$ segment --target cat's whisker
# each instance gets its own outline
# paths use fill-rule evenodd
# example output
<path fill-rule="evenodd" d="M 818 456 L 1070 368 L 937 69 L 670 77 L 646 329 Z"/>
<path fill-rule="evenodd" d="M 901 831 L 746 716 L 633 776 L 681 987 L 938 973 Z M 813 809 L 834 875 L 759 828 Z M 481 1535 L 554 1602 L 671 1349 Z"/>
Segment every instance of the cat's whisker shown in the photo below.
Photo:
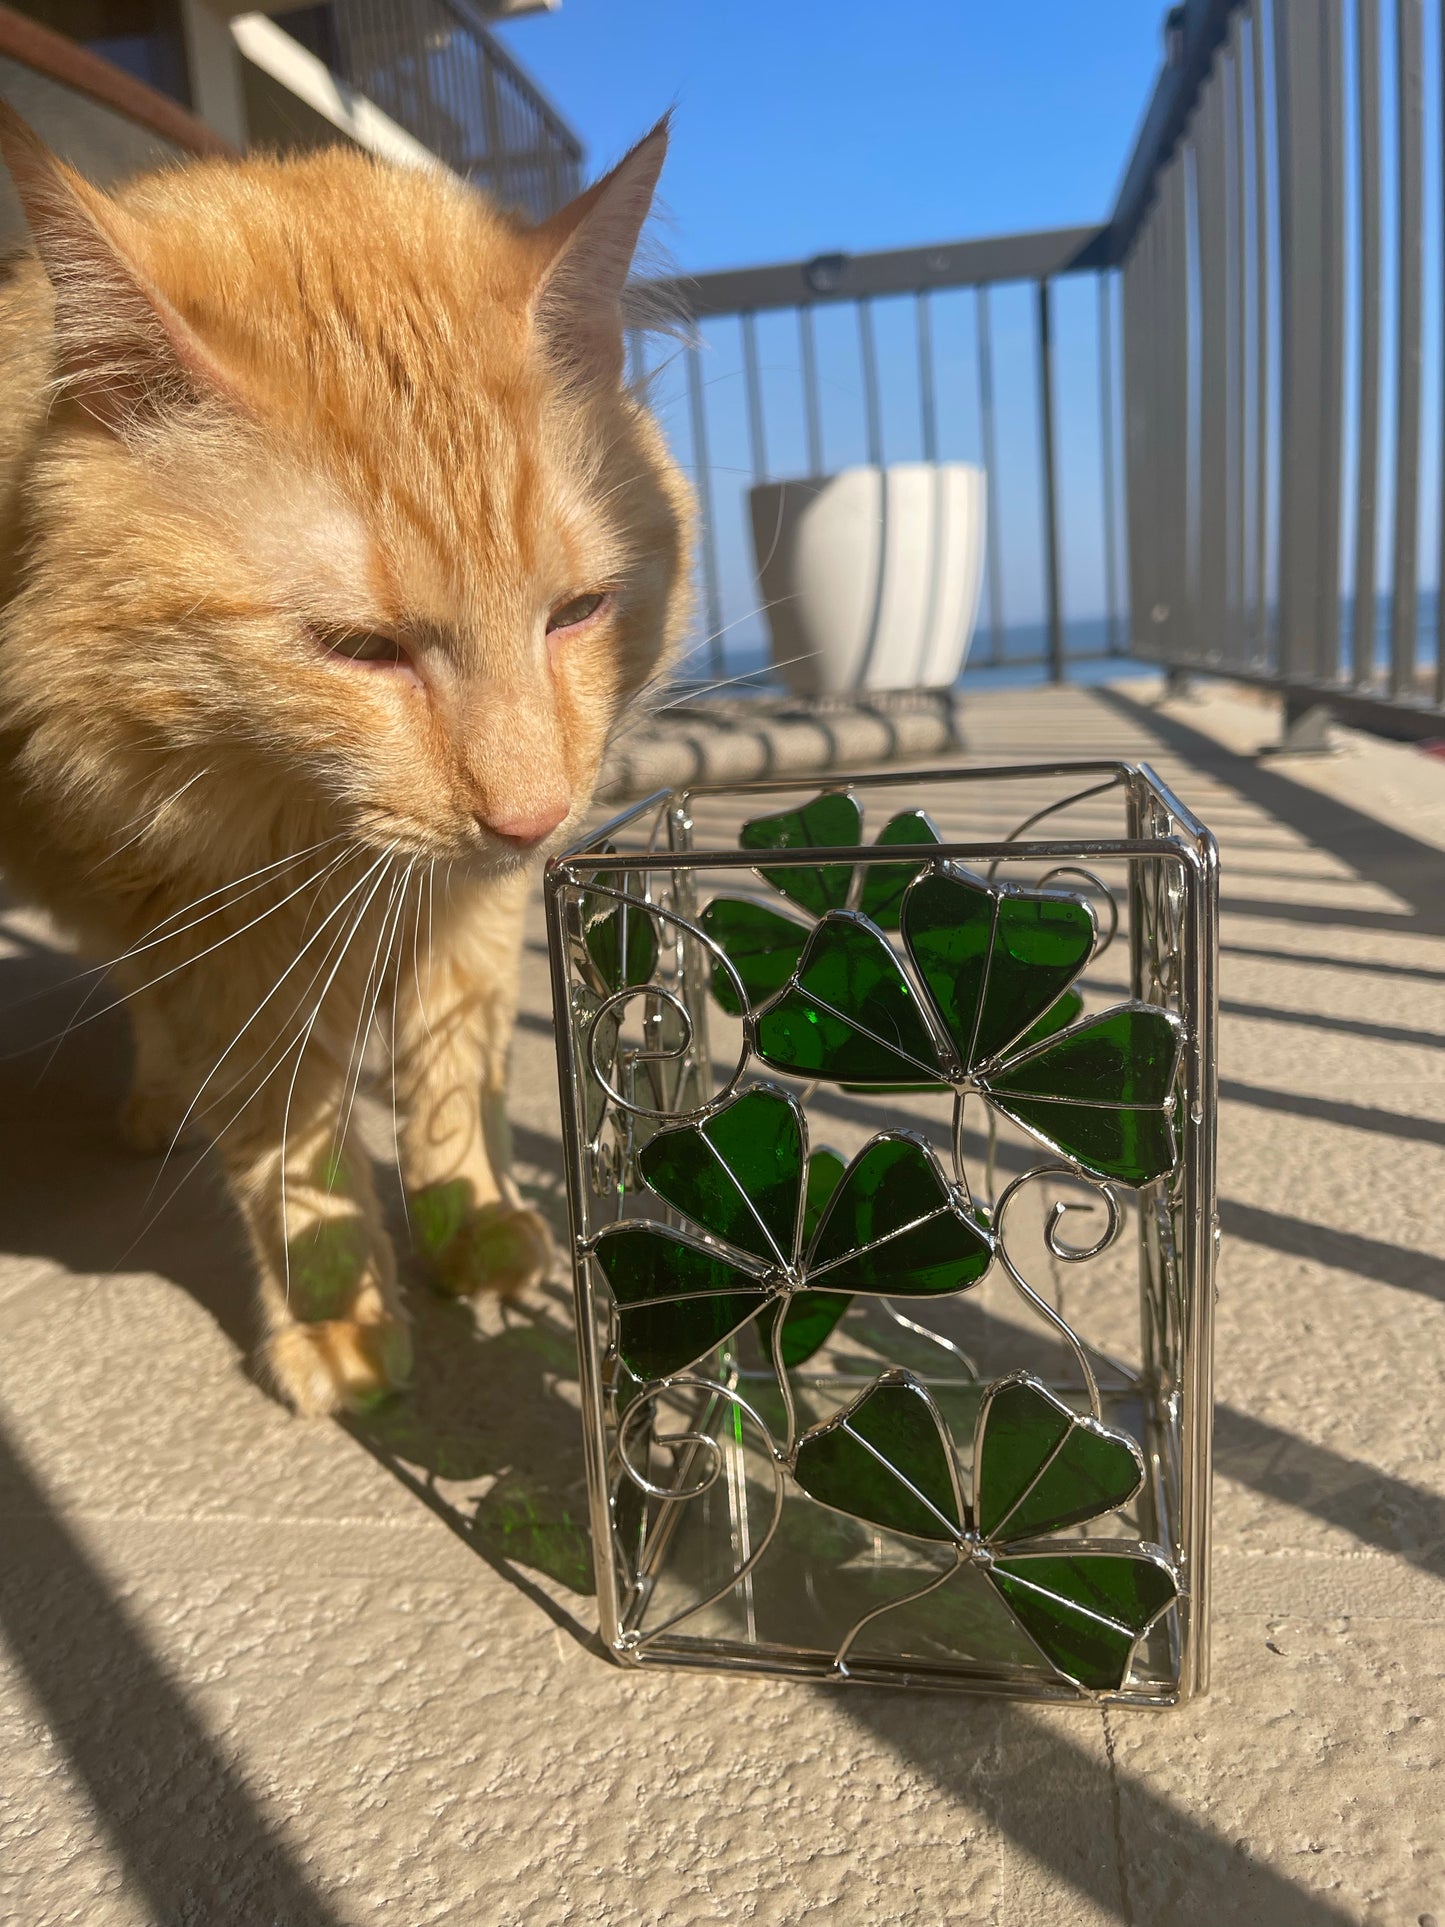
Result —
<path fill-rule="evenodd" d="M 166 930 L 166 926 L 214 898 L 227 896 L 258 876 L 264 880 L 206 914 L 213 915 L 265 887 L 265 878 L 272 872 L 292 865 L 345 838 L 339 835 L 324 839 L 299 851 L 275 860 L 196 898 L 157 923 L 149 926 L 142 941 L 114 958 L 77 970 L 68 981 L 79 984 L 89 978 L 95 980 L 75 1015 L 79 1016 L 105 976 L 143 951 L 184 932 Z M 56 986 L 52 985 L 11 1001 L 4 1007 L 7 1014 L 56 993 Z M 206 919 L 197 917 L 186 929 Z M 26 1050 L 40 1047 L 32 1044 Z"/>
<path fill-rule="evenodd" d="M 110 1002 L 87 1014 L 86 1007 L 97 986 L 93 986 L 59 1034 L 49 1041 L 53 1046 L 36 1080 L 37 1087 L 49 1072 L 60 1049 L 71 1035 L 88 1025 L 101 1019 L 238 937 L 281 909 L 303 890 L 322 882 L 348 859 L 344 851 L 342 856 L 325 865 L 291 892 L 240 929 L 230 933 L 213 945 L 144 983 L 121 993 Z M 16 1055 L 23 1055 L 42 1046 L 32 1044 Z"/>
<path fill-rule="evenodd" d="M 399 1137 L 399 1114 L 397 1084 L 397 1019 L 401 985 L 402 961 L 399 952 L 396 984 L 393 991 L 391 1010 L 390 1067 L 393 1150 L 403 1217 L 409 1245 L 412 1241 L 411 1223 L 405 1176 L 402 1166 Z M 416 959 L 416 934 L 420 922 L 421 900 L 426 878 L 418 875 L 418 893 L 416 913 L 412 924 L 414 972 Z"/>
<path fill-rule="evenodd" d="M 744 673 L 680 692 L 674 699 L 649 711 L 649 715 L 658 715 L 683 704 L 698 701 L 725 688 L 755 679 L 766 673 L 766 667 Z M 821 652 L 815 650 L 800 653 L 767 667 L 780 668 L 811 659 Z"/>
<path fill-rule="evenodd" d="M 334 933 L 323 950 L 320 960 L 278 1027 L 280 1038 L 262 1055 L 261 1064 L 274 1051 L 276 1060 L 254 1084 L 240 1106 L 214 1136 L 217 1142 L 229 1131 L 274 1074 L 284 1064 L 315 1011 L 309 1000 L 317 981 L 350 942 L 367 907 L 364 903 L 348 923 Z M 373 866 L 345 895 L 326 918 L 326 924 L 347 909 L 374 874 L 377 866 Z M 244 1071 L 234 1079 L 219 1096 L 228 1096 L 248 1080 Z M 293 1032 L 289 1027 L 304 1010 L 300 1028 Z M 314 933 L 312 941 L 320 939 L 324 925 Z"/>
<path fill-rule="evenodd" d="M 133 834 L 84 873 L 84 880 L 88 880 L 138 842 L 157 824 L 163 814 L 197 782 L 210 773 L 208 766 L 196 772 L 174 792 L 153 808 L 149 805 L 135 818 L 122 827 L 120 834 L 124 835 L 127 830 L 135 830 Z M 134 828 L 140 822 L 139 829 Z"/>
<path fill-rule="evenodd" d="M 161 1172 L 169 1160 L 211 1081 L 271 1000 L 281 989 L 286 980 L 331 923 L 342 914 L 348 904 L 363 887 L 371 872 L 367 872 L 358 882 L 352 884 L 316 930 L 297 951 L 296 955 L 260 1000 L 213 1065 L 188 1106 L 173 1135 L 162 1162 Z M 331 954 L 329 947 L 297 1002 L 283 1022 L 288 1025 L 305 999 Z M 236 1087 L 234 1083 L 219 1095 L 226 1096 Z"/>
<path fill-rule="evenodd" d="M 767 599 L 703 637 L 678 661 L 685 662 L 744 623 L 783 605 L 787 601 L 796 599 L 795 594 Z M 628 714 L 635 714 L 641 705 L 641 697 L 650 689 L 665 689 L 676 680 L 676 664 L 669 664 L 665 673 L 653 678 L 642 686 L 632 700 Z M 645 713 L 656 713 L 649 705 Z M 749 674 L 761 674 L 758 670 Z"/>
<path fill-rule="evenodd" d="M 366 1054 L 387 966 L 382 961 L 382 945 L 386 939 L 388 963 L 393 912 L 410 876 L 410 863 L 400 880 L 393 881 L 390 895 L 380 917 L 376 945 L 359 1000 L 357 1024 L 348 1058 L 336 1128 L 333 1134 L 332 1153 L 337 1156 L 346 1142 L 356 1099 L 364 1072 Z"/>
<path fill-rule="evenodd" d="M 252 1081 L 243 1100 L 222 1126 L 209 1132 L 212 1145 L 217 1147 L 261 1093 L 279 1069 L 283 1067 L 300 1036 L 300 1031 L 291 1032 L 288 1025 L 306 1001 L 312 987 L 328 963 L 349 940 L 353 929 L 344 929 L 335 935 L 325 951 L 321 963 L 285 1020 L 286 1030 L 274 1062 L 264 1075 Z M 122 1268 L 131 1254 L 171 1207 L 202 1161 L 198 1160 L 181 1178 L 151 1215 L 116 1262 L 115 1269 Z M 368 871 L 366 876 L 348 892 L 339 909 L 362 887 L 373 872 Z M 245 1078 L 236 1078 L 220 1096 L 229 1096 Z M 315 1019 L 313 1008 L 302 1021 L 302 1028 Z M 166 1162 L 176 1147 L 178 1137 L 173 1139 L 166 1155 Z M 154 1193 L 154 1184 L 146 1200 Z"/>
<path fill-rule="evenodd" d="M 300 1041 L 283 1110 L 280 1153 L 279 1181 L 284 1271 L 284 1303 L 290 1308 L 291 1283 L 287 1191 L 287 1152 L 290 1112 L 304 1056 L 326 997 L 350 947 L 351 942 L 369 912 L 372 903 L 386 879 L 386 867 L 382 869 L 350 927 L 347 938 L 318 999 Z M 394 841 L 383 855 L 382 866 L 387 864 L 397 845 Z"/>
<path fill-rule="evenodd" d="M 166 941 L 181 931 L 170 931 L 167 927 L 205 903 L 223 897 L 229 899 L 226 908 L 263 888 L 274 872 L 285 869 L 340 842 L 347 842 L 350 847 L 357 847 L 350 832 L 340 832 L 280 858 L 271 861 L 196 898 L 148 929 L 144 947 L 152 947 L 155 942 Z M 124 953 L 122 957 L 100 968 L 109 969 L 139 953 L 140 945 L 136 950 Z M 241 898 L 231 895 L 247 884 L 253 885 Z M 186 929 L 194 927 L 193 923 L 185 925 Z"/>
<path fill-rule="evenodd" d="M 297 1031 L 288 1030 L 276 1052 L 275 1059 L 261 1076 L 252 1081 L 241 1102 L 221 1126 L 210 1133 L 212 1146 L 218 1147 L 287 1062 L 298 1045 L 303 1053 L 320 1010 L 320 1004 L 330 987 L 330 978 L 315 1006 L 308 1009 Z M 173 1205 L 188 1181 L 203 1164 L 198 1160 L 181 1177 L 147 1220 L 128 1249 L 117 1261 L 117 1268 L 123 1266 L 128 1256 Z M 305 1002 L 313 984 L 334 957 L 338 964 L 358 925 L 354 923 L 334 936 L 318 968 L 287 1018 L 287 1026 Z M 223 1095 L 229 1095 L 245 1079 L 237 1078 Z"/>
<path fill-rule="evenodd" d="M 430 893 L 432 866 L 428 864 L 418 879 L 418 898 L 417 909 L 412 928 L 412 949 L 413 971 L 418 1008 L 429 1042 L 435 1043 L 429 1020 L 429 1013 L 422 995 L 421 975 L 418 958 L 418 942 L 421 922 L 422 896 Z M 428 956 L 430 961 L 430 929 L 429 925 Z M 393 1062 L 395 1040 L 393 1036 Z"/>
<path fill-rule="evenodd" d="M 340 855 L 239 928 L 223 937 L 191 957 L 187 958 L 132 990 L 123 994 L 110 1009 L 150 990 L 185 969 L 190 968 L 229 943 L 246 934 L 291 902 L 304 891 L 324 879 L 347 860 L 347 852 Z"/>

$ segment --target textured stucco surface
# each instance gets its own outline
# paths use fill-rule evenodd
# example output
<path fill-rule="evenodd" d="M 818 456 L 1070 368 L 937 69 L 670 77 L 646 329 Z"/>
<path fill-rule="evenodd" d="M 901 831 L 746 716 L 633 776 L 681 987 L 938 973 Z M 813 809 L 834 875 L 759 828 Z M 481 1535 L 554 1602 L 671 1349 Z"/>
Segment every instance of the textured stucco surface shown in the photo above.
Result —
<path fill-rule="evenodd" d="M 1445 760 L 1352 736 L 1332 760 L 1254 759 L 1275 724 L 1266 707 L 1220 694 L 1155 711 L 1149 689 L 1036 692 L 976 698 L 964 717 L 972 755 L 988 761 L 1112 752 L 1149 756 L 1220 835 L 1225 861 L 1215 1682 L 1208 1699 L 1165 1713 L 1055 1709 L 611 1667 L 594 1651 L 570 1325 L 560 1287 L 506 1313 L 419 1300 L 421 1366 L 411 1406 L 364 1433 L 289 1419 L 245 1372 L 251 1325 L 236 1238 L 206 1162 L 157 1174 L 114 1149 L 110 1121 L 125 1069 L 113 1018 L 76 1030 L 37 1085 L 42 1056 L 13 1054 L 54 1027 L 66 965 L 22 912 L 0 935 L 0 1921 L 97 1927 L 358 1927 L 374 1921 L 549 1927 L 549 1923 L 1132 1922 L 1142 1927 L 1408 1927 L 1445 1919 L 1445 1485 L 1439 1419 L 1445 1332 Z M 538 917 L 515 1067 L 517 1145 L 526 1188 L 557 1210 L 556 1104 Z"/>

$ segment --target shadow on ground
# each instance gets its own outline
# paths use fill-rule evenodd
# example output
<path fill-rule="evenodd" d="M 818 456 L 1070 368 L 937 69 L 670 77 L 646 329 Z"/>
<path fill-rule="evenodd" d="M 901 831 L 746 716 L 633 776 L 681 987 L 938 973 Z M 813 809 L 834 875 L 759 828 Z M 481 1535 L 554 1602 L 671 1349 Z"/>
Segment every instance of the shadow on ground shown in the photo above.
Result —
<path fill-rule="evenodd" d="M 113 1126 L 130 1074 L 128 1030 L 104 983 L 91 997 L 82 1022 L 54 1047 L 87 994 L 72 958 L 40 943 L 22 943 L 19 954 L 0 960 L 0 1166 L 8 1175 L 0 1197 L 0 1250 L 45 1257 L 77 1275 L 140 1270 L 169 1278 L 200 1304 L 232 1342 L 247 1373 L 258 1337 L 250 1256 L 214 1159 L 203 1151 L 161 1161 L 133 1158 L 120 1147 Z M 574 1402 L 575 1352 L 564 1294 L 553 1290 L 518 1307 L 491 1307 L 484 1322 L 468 1304 L 442 1298 L 404 1265 L 415 1324 L 416 1366 L 412 1393 L 366 1419 L 347 1422 L 351 1435 L 478 1551 L 538 1600 L 546 1598 L 514 1571 L 518 1561 L 577 1594 L 592 1591 L 582 1447 Z M 556 1220 L 559 1149 L 541 1139 L 528 1152 L 544 1169 L 532 1200 Z M 405 1248 L 406 1231 L 394 1173 L 383 1175 L 383 1195 L 399 1251 Z"/>
<path fill-rule="evenodd" d="M 943 1796 L 978 1814 L 980 1819 L 1068 1882 L 1107 1916 L 1135 1927 L 1265 1927 L 1351 1927 L 1354 1917 L 1249 1856 L 1248 1842 L 1231 1839 L 1112 1765 L 1112 1725 L 1127 1717 L 1169 1719 L 1171 1714 L 1105 1714 L 1106 1749 L 1102 1755 L 1071 1739 L 1061 1720 L 1046 1723 L 1026 1708 L 937 1696 L 848 1691 L 843 1702 L 851 1718 L 931 1777 Z M 1144 1860 L 1151 1874 L 1151 1899 L 1130 1893 L 1125 1867 Z M 1092 1837 L 1077 1823 L 1080 1813 L 1099 1817 Z"/>

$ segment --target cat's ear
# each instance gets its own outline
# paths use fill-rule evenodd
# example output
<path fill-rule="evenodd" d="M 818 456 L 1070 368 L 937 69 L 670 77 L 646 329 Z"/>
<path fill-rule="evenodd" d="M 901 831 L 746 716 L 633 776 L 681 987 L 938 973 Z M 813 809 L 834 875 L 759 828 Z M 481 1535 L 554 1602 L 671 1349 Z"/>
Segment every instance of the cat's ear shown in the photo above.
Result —
<path fill-rule="evenodd" d="M 0 100 L 0 147 L 55 296 L 55 331 L 58 384 L 107 427 L 119 433 L 167 404 L 209 391 L 239 404 L 239 387 L 146 273 L 141 235 L 125 211 L 57 158 L 22 117 Z"/>
<path fill-rule="evenodd" d="M 537 229 L 546 261 L 533 303 L 534 321 L 556 363 L 584 383 L 616 383 L 623 372 L 622 294 L 668 147 L 670 115 L 665 117 L 606 175 Z"/>

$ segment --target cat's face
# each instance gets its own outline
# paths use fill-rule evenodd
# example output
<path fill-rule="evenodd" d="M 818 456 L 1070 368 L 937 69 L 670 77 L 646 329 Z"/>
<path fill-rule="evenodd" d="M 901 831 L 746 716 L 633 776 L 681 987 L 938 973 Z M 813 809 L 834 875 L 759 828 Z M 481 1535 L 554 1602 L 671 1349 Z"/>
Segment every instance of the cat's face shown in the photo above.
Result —
<path fill-rule="evenodd" d="M 199 767 L 224 764 L 259 817 L 283 811 L 374 848 L 490 869 L 561 842 L 589 800 L 609 732 L 622 706 L 657 670 L 685 622 L 689 498 L 653 423 L 621 385 L 617 298 L 662 154 L 658 137 L 541 231 L 504 220 L 451 180 L 393 172 L 341 151 L 303 162 L 219 164 L 141 183 L 118 209 L 93 197 L 76 205 L 131 274 L 147 309 L 110 317 L 111 340 L 96 350 L 96 317 L 66 293 L 67 257 L 44 258 L 58 293 L 57 329 L 70 399 L 56 427 L 35 558 L 64 577 L 67 647 L 81 647 L 115 726 L 159 737 Z"/>

